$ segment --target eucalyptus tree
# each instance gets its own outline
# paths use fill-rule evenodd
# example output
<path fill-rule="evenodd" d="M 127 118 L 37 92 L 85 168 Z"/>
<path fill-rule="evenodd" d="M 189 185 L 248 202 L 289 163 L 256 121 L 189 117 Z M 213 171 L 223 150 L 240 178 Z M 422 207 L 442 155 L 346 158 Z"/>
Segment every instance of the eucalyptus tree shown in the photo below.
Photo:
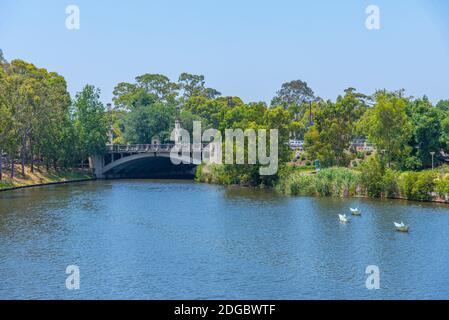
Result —
<path fill-rule="evenodd" d="M 222 94 L 215 89 L 206 87 L 205 78 L 203 75 L 197 75 L 186 73 L 182 73 L 178 80 L 178 87 L 181 92 L 181 100 L 184 101 L 188 100 L 191 97 L 203 97 L 207 99 L 214 99 L 220 96 Z"/>
<path fill-rule="evenodd" d="M 176 99 L 178 95 L 178 90 L 179 86 L 175 83 L 171 82 L 169 78 L 160 74 L 146 74 L 135 77 L 136 83 L 129 83 L 123 82 L 118 84 L 114 89 L 113 94 L 114 96 L 113 101 L 117 107 L 127 110 L 132 110 L 134 106 L 149 104 L 153 102 L 158 102 L 170 104 L 176 104 Z"/>
<path fill-rule="evenodd" d="M 360 121 L 360 129 L 367 134 L 368 139 L 376 145 L 379 152 L 385 156 L 389 166 L 394 161 L 400 164 L 410 154 L 411 148 L 408 144 L 412 135 L 412 127 L 407 116 L 406 111 L 408 100 L 400 94 L 383 91 L 379 91 L 374 95 L 376 103 L 373 107 L 368 109 Z"/>
<path fill-rule="evenodd" d="M 83 162 L 85 160 L 90 156 L 104 153 L 108 139 L 108 118 L 103 105 L 100 101 L 100 90 L 91 85 L 86 85 L 81 92 L 77 93 L 74 102 L 74 128 L 77 139 L 76 150 L 80 155 Z"/>
<path fill-rule="evenodd" d="M 441 100 L 437 103 L 436 107 L 442 111 L 447 112 L 449 112 L 449 100 Z"/>
<path fill-rule="evenodd" d="M 38 131 L 38 139 L 36 142 L 36 150 L 39 155 L 44 161 L 48 167 L 51 163 L 56 168 L 60 162 L 64 166 L 74 162 L 74 153 L 73 148 L 74 144 L 73 131 L 73 125 L 71 119 L 71 101 L 70 96 L 67 90 L 67 85 L 65 79 L 56 73 L 46 73 L 44 82 L 45 86 L 44 100 L 41 105 L 40 111 L 38 115 L 39 122 Z M 31 168 L 33 168 L 33 162 L 31 162 Z"/>
<path fill-rule="evenodd" d="M 8 148 L 9 150 L 8 146 L 11 142 L 11 138 L 13 126 L 13 119 L 12 114 L 10 108 L 8 104 L 6 93 L 8 92 L 7 83 L 7 76 L 1 65 L 0 67 L 0 180 L 2 180 L 3 174 L 3 157 Z"/>
<path fill-rule="evenodd" d="M 297 107 L 297 108 L 301 107 L 305 103 L 309 103 L 316 99 L 314 91 L 308 86 L 307 82 L 300 80 L 296 80 L 284 83 L 281 88 L 276 95 L 272 100 L 271 105 L 274 106 L 282 106 L 286 109 L 292 105 Z"/>
<path fill-rule="evenodd" d="M 431 168 L 432 164 L 432 159 L 431 152 L 437 152 L 440 150 L 441 122 L 441 115 L 443 112 L 439 109 L 433 106 L 427 97 L 424 97 L 410 102 L 407 106 L 407 114 L 412 127 L 412 134 L 409 144 L 412 151 L 412 158 L 407 159 L 408 166 L 407 169 L 420 169 L 423 167 Z"/>
<path fill-rule="evenodd" d="M 318 107 L 315 109 L 314 124 L 305 135 L 306 148 L 311 157 L 318 159 L 326 166 L 331 166 L 335 165 L 344 166 L 348 165 L 350 160 L 347 152 L 351 142 L 356 134 L 356 124 L 366 111 L 367 107 L 360 95 L 355 92 L 355 89 L 351 89 L 345 90 L 345 96 L 339 96 L 335 103 L 330 101 L 318 103 Z"/>

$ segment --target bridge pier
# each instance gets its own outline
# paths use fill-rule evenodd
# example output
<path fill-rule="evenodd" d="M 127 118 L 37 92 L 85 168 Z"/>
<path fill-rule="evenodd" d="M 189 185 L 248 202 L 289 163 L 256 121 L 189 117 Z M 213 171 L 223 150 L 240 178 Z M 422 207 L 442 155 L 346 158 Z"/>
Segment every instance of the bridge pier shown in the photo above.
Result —
<path fill-rule="evenodd" d="M 104 179 L 105 177 L 103 173 L 103 169 L 105 165 L 105 161 L 104 156 L 95 156 L 91 158 L 91 162 L 93 166 L 93 170 L 94 174 L 97 179 Z"/>

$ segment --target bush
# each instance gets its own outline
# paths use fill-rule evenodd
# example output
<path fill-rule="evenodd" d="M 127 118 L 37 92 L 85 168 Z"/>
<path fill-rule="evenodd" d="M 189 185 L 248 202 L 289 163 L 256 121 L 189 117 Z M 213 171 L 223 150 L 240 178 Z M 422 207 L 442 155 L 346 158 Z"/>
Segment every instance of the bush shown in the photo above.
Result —
<path fill-rule="evenodd" d="M 359 183 L 359 173 L 346 168 L 330 168 L 322 170 L 316 174 L 296 172 L 290 172 L 287 174 L 282 174 L 278 186 L 278 191 L 290 195 L 317 196 L 324 196 L 345 197 L 354 196 L 357 191 L 357 187 Z"/>
<path fill-rule="evenodd" d="M 398 185 L 400 193 L 402 196 L 408 199 L 412 197 L 413 191 L 413 186 L 415 178 L 414 173 L 412 172 L 406 172 L 401 174 L 398 181 Z"/>
<path fill-rule="evenodd" d="M 370 197 L 380 197 L 382 193 L 384 188 L 383 181 L 384 169 L 378 157 L 369 157 L 361 166 L 361 182 L 362 186 L 366 191 Z"/>
<path fill-rule="evenodd" d="M 199 165 L 196 170 L 196 180 L 200 182 L 217 184 L 228 185 L 232 184 L 233 182 L 230 176 L 226 174 L 224 166 L 220 165 Z"/>
<path fill-rule="evenodd" d="M 399 182 L 399 187 L 400 193 L 404 196 L 409 200 L 427 201 L 432 200 L 432 194 L 436 189 L 436 183 L 437 173 L 430 171 L 424 171 L 422 172 L 407 172 L 400 175 Z"/>
<path fill-rule="evenodd" d="M 404 168 L 407 170 L 412 170 L 410 171 L 417 170 L 418 170 L 422 168 L 422 162 L 419 158 L 415 156 L 412 156 L 405 159 Z"/>
<path fill-rule="evenodd" d="M 436 191 L 441 197 L 445 197 L 449 195 L 449 175 L 442 175 L 436 182 Z"/>
<path fill-rule="evenodd" d="M 384 176 L 382 178 L 382 189 L 385 197 L 389 197 L 391 198 L 399 196 L 399 192 L 397 183 L 399 176 L 397 172 L 390 169 L 386 169 L 385 172 Z"/>
<path fill-rule="evenodd" d="M 413 191 L 413 195 L 415 200 L 423 201 L 427 201 L 432 200 L 432 192 L 434 192 L 436 185 L 436 174 L 433 172 L 426 171 L 420 173 L 417 180 L 414 185 Z"/>

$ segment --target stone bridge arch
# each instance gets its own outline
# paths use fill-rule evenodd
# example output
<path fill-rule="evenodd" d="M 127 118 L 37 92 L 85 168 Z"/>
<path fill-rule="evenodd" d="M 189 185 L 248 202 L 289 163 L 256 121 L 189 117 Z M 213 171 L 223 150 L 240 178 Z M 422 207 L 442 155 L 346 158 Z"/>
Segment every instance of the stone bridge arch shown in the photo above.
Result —
<path fill-rule="evenodd" d="M 146 151 L 134 153 L 130 153 L 124 152 L 120 153 L 116 152 L 110 152 L 106 155 L 93 157 L 93 165 L 95 176 L 99 179 L 130 178 L 193 178 L 195 174 L 196 165 L 193 164 L 191 157 L 183 157 L 179 155 L 175 158 L 183 162 L 179 165 L 172 164 L 171 155 L 169 150 L 155 150 L 147 149 Z"/>

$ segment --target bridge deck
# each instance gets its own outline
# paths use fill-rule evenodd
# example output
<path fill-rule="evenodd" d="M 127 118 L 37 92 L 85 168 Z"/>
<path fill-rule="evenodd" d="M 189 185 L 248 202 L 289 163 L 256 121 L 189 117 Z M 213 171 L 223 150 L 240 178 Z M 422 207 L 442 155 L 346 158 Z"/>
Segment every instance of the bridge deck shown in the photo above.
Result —
<path fill-rule="evenodd" d="M 109 154 L 136 153 L 170 153 L 175 146 L 175 144 L 158 144 L 160 145 L 152 144 L 139 144 L 135 145 L 107 145 L 107 151 Z M 199 146 L 192 144 L 182 144 L 182 150 L 198 150 L 200 151 L 204 149 L 208 144 L 203 144 Z"/>

